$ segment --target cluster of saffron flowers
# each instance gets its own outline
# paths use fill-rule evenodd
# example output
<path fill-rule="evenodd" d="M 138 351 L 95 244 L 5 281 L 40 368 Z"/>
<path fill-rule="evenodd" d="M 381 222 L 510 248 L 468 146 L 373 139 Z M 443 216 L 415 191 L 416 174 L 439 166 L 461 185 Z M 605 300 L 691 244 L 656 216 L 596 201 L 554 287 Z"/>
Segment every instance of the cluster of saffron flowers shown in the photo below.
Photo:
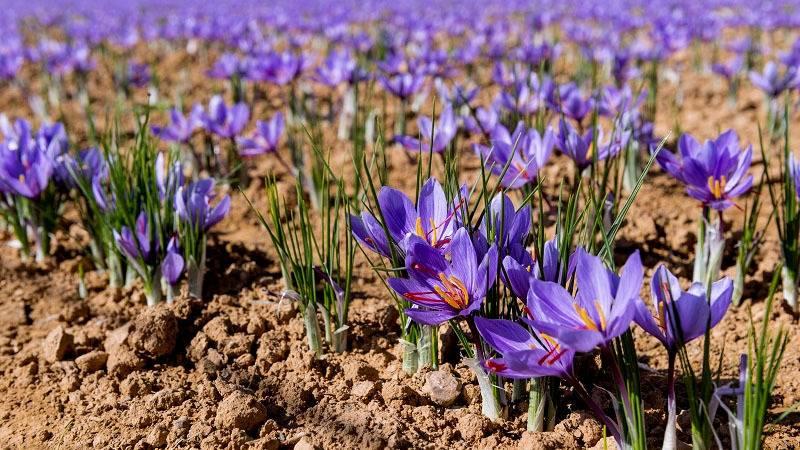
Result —
<path fill-rule="evenodd" d="M 0 190 L 2 194 L 0 205 L 4 220 L 3 225 L 13 232 L 24 256 L 31 256 L 33 248 L 38 262 L 48 255 L 52 235 L 60 224 L 62 210 L 71 201 L 79 213 L 81 224 L 89 234 L 89 252 L 96 269 L 107 272 L 112 286 L 132 283 L 136 278 L 142 279 L 149 305 L 158 302 L 164 289 L 170 301 L 183 274 L 187 275 L 190 294 L 201 298 L 208 230 L 225 217 L 230 208 L 230 197 L 216 194 L 215 183 L 210 179 L 187 180 L 177 154 L 160 153 L 146 137 L 146 128 L 138 129 L 136 143 L 127 148 L 112 146 L 72 151 L 69 147 L 66 129 L 59 123 L 44 125 L 35 133 L 27 120 L 19 119 L 12 123 L 4 116 L 0 116 L 3 138 L 0 148 Z"/>

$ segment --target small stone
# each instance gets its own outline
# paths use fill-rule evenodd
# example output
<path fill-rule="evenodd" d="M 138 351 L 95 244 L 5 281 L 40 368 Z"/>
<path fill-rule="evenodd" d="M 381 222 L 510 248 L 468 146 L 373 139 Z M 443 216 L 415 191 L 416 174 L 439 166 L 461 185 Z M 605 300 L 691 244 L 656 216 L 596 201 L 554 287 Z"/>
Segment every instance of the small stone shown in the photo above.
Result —
<path fill-rule="evenodd" d="M 171 310 L 169 310 L 166 304 L 150 307 L 143 310 L 133 321 L 133 330 L 129 339 L 137 351 L 149 357 L 156 358 L 170 354 L 173 350 L 175 346 L 178 330 L 177 320 Z"/>
<path fill-rule="evenodd" d="M 106 364 L 108 357 L 108 353 L 99 350 L 95 350 L 78 357 L 75 360 L 76 365 L 82 372 L 91 373 L 101 369 Z"/>
<path fill-rule="evenodd" d="M 247 431 L 251 430 L 267 420 L 267 409 L 251 395 L 238 391 L 234 391 L 222 400 L 218 406 L 214 423 L 217 428 L 238 428 Z"/>
<path fill-rule="evenodd" d="M 52 363 L 63 360 L 66 353 L 72 349 L 73 341 L 73 336 L 65 331 L 62 326 L 58 326 L 47 335 L 42 344 L 42 355 L 45 360 Z"/>
<path fill-rule="evenodd" d="M 450 371 L 444 370 L 438 370 L 427 373 L 426 377 L 426 381 L 422 391 L 427 394 L 434 403 L 441 406 L 451 406 L 457 399 L 461 392 L 461 384 L 453 375 Z"/>

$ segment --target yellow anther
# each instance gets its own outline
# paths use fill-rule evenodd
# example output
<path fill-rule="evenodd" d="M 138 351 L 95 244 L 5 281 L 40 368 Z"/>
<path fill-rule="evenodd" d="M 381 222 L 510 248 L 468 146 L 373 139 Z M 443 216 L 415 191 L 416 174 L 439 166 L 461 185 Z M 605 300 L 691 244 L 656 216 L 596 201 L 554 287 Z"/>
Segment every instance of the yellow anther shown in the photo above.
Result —
<path fill-rule="evenodd" d="M 434 290 L 444 302 L 455 309 L 463 309 L 467 307 L 468 303 L 468 292 L 464 283 L 459 279 L 453 275 L 447 277 L 444 273 L 440 273 L 439 276 L 442 286 L 434 286 Z"/>
<path fill-rule="evenodd" d="M 715 199 L 721 199 L 725 190 L 726 185 L 727 181 L 726 176 L 723 175 L 720 179 L 716 179 L 712 176 L 709 176 L 707 181 L 709 189 Z"/>
<path fill-rule="evenodd" d="M 595 321 L 591 317 L 586 309 L 582 307 L 577 304 L 573 304 L 574 307 L 587 329 L 594 331 L 600 331 Z"/>
<path fill-rule="evenodd" d="M 415 230 L 417 235 L 422 238 L 426 238 L 426 234 L 422 226 L 422 221 L 421 217 L 417 217 Z"/>
<path fill-rule="evenodd" d="M 595 300 L 594 304 L 595 304 L 596 311 L 599 317 L 600 321 L 600 329 L 604 330 L 605 328 L 606 330 L 606 319 L 604 314 L 603 309 L 599 301 Z"/>

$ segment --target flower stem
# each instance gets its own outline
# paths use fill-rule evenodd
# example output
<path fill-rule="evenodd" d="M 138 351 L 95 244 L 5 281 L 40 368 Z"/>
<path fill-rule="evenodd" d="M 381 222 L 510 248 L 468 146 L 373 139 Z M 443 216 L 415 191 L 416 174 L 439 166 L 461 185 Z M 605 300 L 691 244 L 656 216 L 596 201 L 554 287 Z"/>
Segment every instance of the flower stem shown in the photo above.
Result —
<path fill-rule="evenodd" d="M 675 363 L 676 357 L 675 352 L 670 351 L 668 358 L 667 402 L 668 418 L 664 436 L 662 450 L 677 450 L 677 437 L 676 410 L 675 387 Z"/>

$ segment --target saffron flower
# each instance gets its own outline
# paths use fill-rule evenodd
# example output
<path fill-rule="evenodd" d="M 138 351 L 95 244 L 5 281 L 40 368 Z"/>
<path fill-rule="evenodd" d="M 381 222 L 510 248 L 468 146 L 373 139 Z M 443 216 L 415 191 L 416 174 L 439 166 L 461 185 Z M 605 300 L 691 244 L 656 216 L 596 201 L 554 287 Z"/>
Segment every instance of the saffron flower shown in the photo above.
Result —
<path fill-rule="evenodd" d="M 519 188 L 535 180 L 539 171 L 545 164 L 550 157 L 555 143 L 555 135 L 549 127 L 542 135 L 535 129 L 525 130 L 523 123 L 519 122 L 513 134 L 509 134 L 507 129 L 501 125 L 496 126 L 492 134 L 491 147 L 475 144 L 475 151 L 485 159 L 494 174 L 498 176 L 502 175 L 501 184 L 505 187 L 514 189 Z"/>
<path fill-rule="evenodd" d="M 716 210 L 723 211 L 734 204 L 733 200 L 748 191 L 752 185 L 753 177 L 747 173 L 752 159 L 752 145 L 741 151 L 737 134 L 732 130 L 728 130 L 715 139 L 706 141 L 701 145 L 692 136 L 685 134 L 679 139 L 678 148 L 680 156 L 664 151 L 658 153 L 657 161 L 664 170 L 687 186 L 687 194 Z"/>
<path fill-rule="evenodd" d="M 268 121 L 256 121 L 256 130 L 250 137 L 237 139 L 239 146 L 239 154 L 244 157 L 251 157 L 269 153 L 273 153 L 277 150 L 279 142 L 284 130 L 284 119 L 282 114 L 278 112 Z"/>
<path fill-rule="evenodd" d="M 423 116 L 418 119 L 418 123 L 420 139 L 415 138 L 408 136 L 400 136 L 395 139 L 409 151 L 415 151 L 440 153 L 444 151 L 456 135 L 457 131 L 456 119 L 451 106 L 447 105 L 442 111 L 435 125 L 431 118 Z"/>
<path fill-rule="evenodd" d="M 531 265 L 533 261 L 525 246 L 530 231 L 532 219 L 530 206 L 527 205 L 517 210 L 509 197 L 504 194 L 499 194 L 493 198 L 479 228 L 479 233 L 475 238 L 476 247 L 481 254 L 486 253 L 489 241 L 497 246 L 501 257 L 510 256 L 522 264 L 527 266 Z"/>
<path fill-rule="evenodd" d="M 127 257 L 132 264 L 136 267 L 138 272 L 144 276 L 143 268 L 140 262 L 147 263 L 155 252 L 156 246 L 153 241 L 149 222 L 145 213 L 141 212 L 137 218 L 133 231 L 125 225 L 119 231 L 115 230 L 113 232 L 114 239 L 123 255 Z"/>
<path fill-rule="evenodd" d="M 161 266 L 162 275 L 165 280 L 170 286 L 174 286 L 179 279 L 183 271 L 184 265 L 184 260 L 180 253 L 177 240 L 174 235 L 170 240 L 167 246 L 167 252 Z"/>
<path fill-rule="evenodd" d="M 672 353 L 677 351 L 679 347 L 705 334 L 706 330 L 715 326 L 720 322 L 730 305 L 733 288 L 731 280 L 727 278 L 712 283 L 710 301 L 706 296 L 706 289 L 702 283 L 693 283 L 686 292 L 682 290 L 679 281 L 663 264 L 656 269 L 651 281 L 651 296 L 656 315 L 652 314 L 643 301 L 637 303 L 634 321 L 648 333 L 656 338 Z"/>
<path fill-rule="evenodd" d="M 579 352 L 589 352 L 600 346 L 605 346 L 628 329 L 633 318 L 643 279 L 643 269 L 638 252 L 633 253 L 622 268 L 619 276 L 604 266 L 601 259 L 579 248 L 574 255 L 577 293 L 574 297 L 561 285 L 548 281 L 532 280 L 527 303 L 529 317 L 525 318 L 526 322 L 539 332 L 551 337 L 564 346 Z"/>
<path fill-rule="evenodd" d="M 183 221 L 187 222 L 204 231 L 209 229 L 218 223 L 226 216 L 230 209 L 230 197 L 226 195 L 212 208 L 209 201 L 214 198 L 214 188 L 215 184 L 212 179 L 203 179 L 185 186 L 181 186 L 177 191 L 175 195 L 175 206 L 177 214 Z"/>
<path fill-rule="evenodd" d="M 631 135 L 630 131 L 619 132 L 615 132 L 607 143 L 601 145 L 602 135 L 602 130 L 598 127 L 593 127 L 588 130 L 582 135 L 570 124 L 562 118 L 559 123 L 559 131 L 557 137 L 557 147 L 574 161 L 579 170 L 584 170 L 593 163 L 594 157 L 593 153 L 596 149 L 596 157 L 598 161 L 603 160 L 615 155 L 626 145 Z M 593 135 L 597 131 L 597 138 Z"/>
<path fill-rule="evenodd" d="M 497 262 L 497 249 L 492 245 L 480 262 L 467 230 L 462 228 L 456 232 L 448 249 L 451 258 L 449 262 L 442 253 L 417 236 L 409 240 L 405 263 L 410 278 L 389 278 L 388 283 L 400 296 L 416 306 L 405 310 L 406 315 L 415 321 L 424 325 L 436 325 L 460 316 L 468 316 L 479 308 L 488 290 L 495 282 Z"/>
<path fill-rule="evenodd" d="M 510 288 L 513 294 L 518 298 L 526 300 L 531 284 L 531 280 L 535 279 L 559 283 L 562 275 L 564 271 L 561 267 L 560 257 L 556 239 L 551 239 L 545 243 L 543 255 L 541 255 L 541 261 L 536 260 L 532 257 L 527 261 L 521 262 L 510 255 L 503 258 L 503 265 L 506 285 Z M 571 258 L 572 263 L 566 274 L 567 280 L 574 272 L 574 258 Z"/>
<path fill-rule="evenodd" d="M 797 88 L 800 83 L 800 74 L 797 67 L 790 66 L 781 74 L 779 71 L 778 65 L 771 61 L 766 64 L 762 73 L 751 71 L 749 75 L 751 82 L 765 93 L 769 98 L 773 99 L 777 97 L 786 90 Z"/>
<path fill-rule="evenodd" d="M 211 98 L 208 106 L 208 110 L 203 116 L 203 122 L 206 129 L 211 132 L 223 138 L 233 139 L 241 132 L 248 122 L 250 114 L 249 107 L 243 103 L 238 103 L 229 108 L 221 96 L 217 95 Z"/>
<path fill-rule="evenodd" d="M 19 195 L 31 199 L 38 198 L 43 191 L 47 188 L 54 171 L 54 163 L 42 147 L 26 137 L 16 142 L 7 140 L 0 144 L 0 191 Z"/>
<path fill-rule="evenodd" d="M 170 124 L 164 127 L 156 126 L 151 126 L 151 131 L 162 140 L 169 142 L 185 143 L 189 141 L 195 131 L 204 125 L 204 111 L 201 105 L 195 103 L 188 115 L 184 115 L 177 107 L 170 110 Z"/>
<path fill-rule="evenodd" d="M 359 216 L 351 215 L 350 220 L 353 235 L 363 246 L 386 257 L 391 257 L 391 246 L 395 245 L 405 250 L 406 239 L 410 236 L 420 237 L 437 250 L 444 251 L 450 242 L 457 228 L 457 215 L 460 204 L 448 204 L 443 190 L 437 179 L 431 178 L 421 188 L 417 207 L 402 191 L 383 186 L 378 194 L 378 207 L 387 229 L 367 210 Z M 467 198 L 462 198 L 458 202 L 465 202 Z"/>
<path fill-rule="evenodd" d="M 475 317 L 475 324 L 483 340 L 496 352 L 500 354 L 501 358 L 488 358 L 482 362 L 483 367 L 490 372 L 512 379 L 527 379 L 545 376 L 568 377 L 572 372 L 572 363 L 575 352 L 568 348 L 564 348 L 550 339 L 537 339 L 527 330 L 518 323 L 509 320 Z"/>
<path fill-rule="evenodd" d="M 416 73 L 401 73 L 392 75 L 379 77 L 379 81 L 386 91 L 402 100 L 406 100 L 419 91 L 424 81 L 424 76 Z"/>

